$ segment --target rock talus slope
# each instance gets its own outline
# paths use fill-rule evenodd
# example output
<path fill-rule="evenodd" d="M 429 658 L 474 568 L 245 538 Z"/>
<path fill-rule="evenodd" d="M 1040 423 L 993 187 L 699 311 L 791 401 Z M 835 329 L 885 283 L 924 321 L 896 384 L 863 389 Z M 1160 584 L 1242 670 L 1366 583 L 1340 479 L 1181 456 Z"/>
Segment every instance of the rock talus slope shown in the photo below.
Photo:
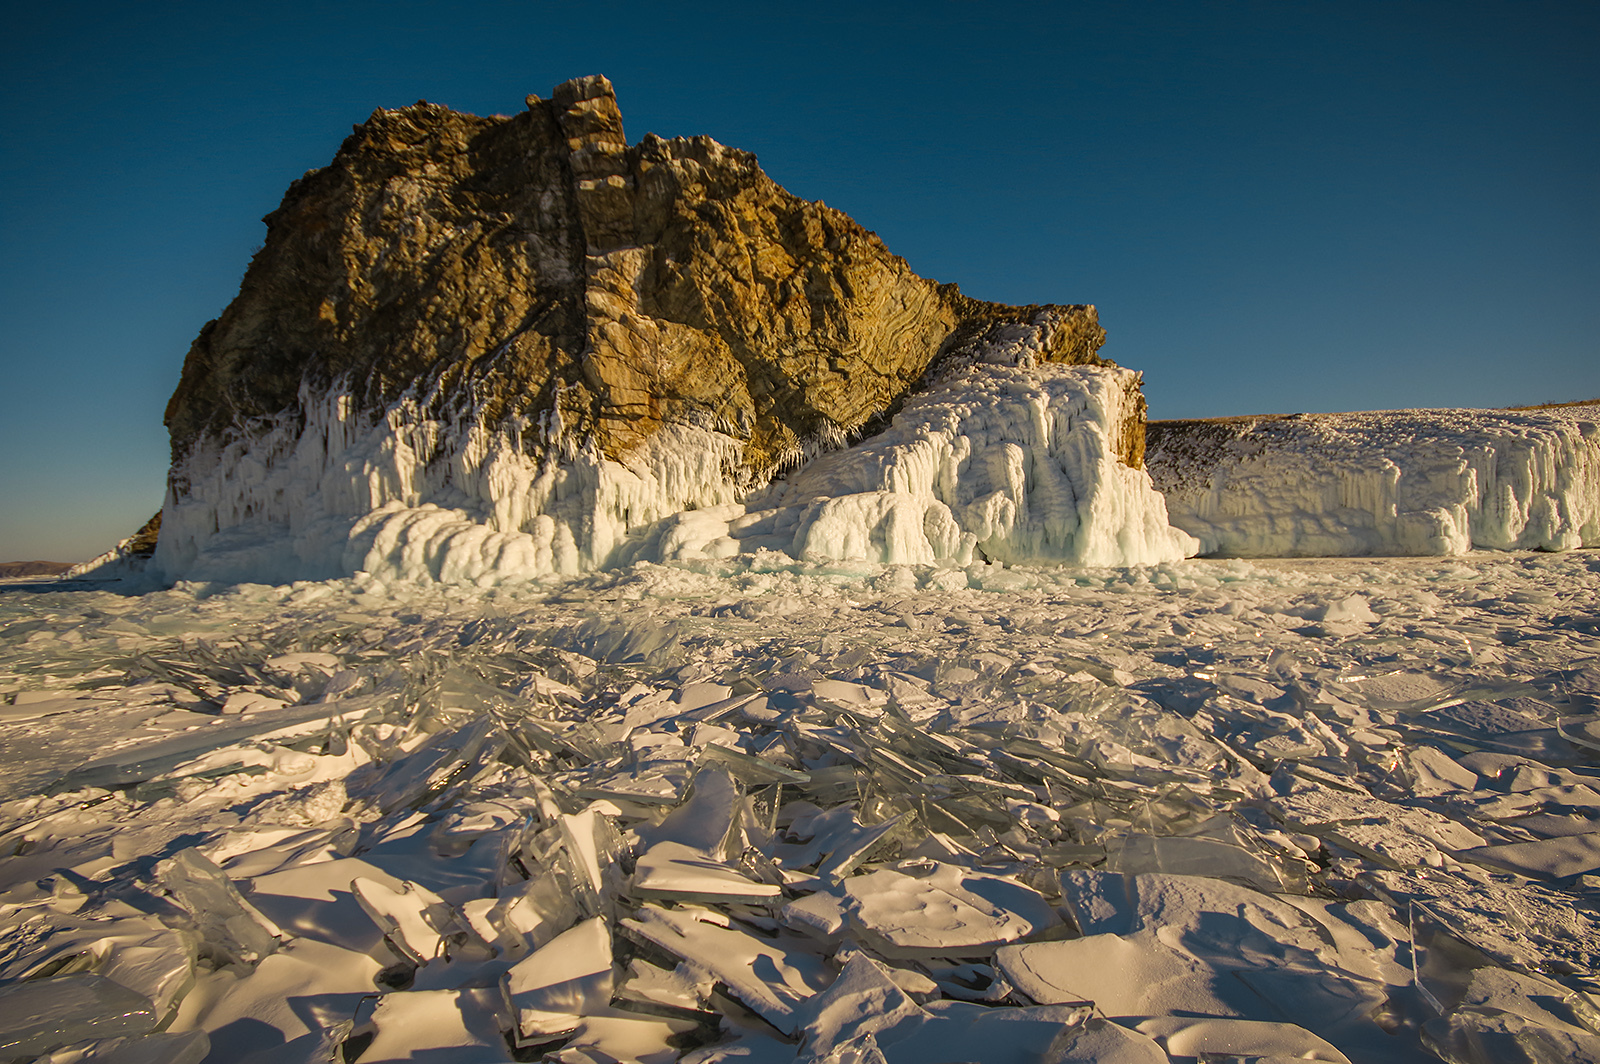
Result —
<path fill-rule="evenodd" d="M 630 533 L 684 511 L 731 505 L 809 459 L 881 430 L 934 365 L 980 367 L 1021 344 L 1027 369 L 1041 362 L 1096 367 L 1103 334 L 1092 306 L 1011 307 L 978 301 L 918 275 L 845 214 L 785 193 L 747 154 L 702 137 L 627 143 L 611 83 L 594 76 L 567 82 L 514 117 L 475 117 L 426 103 L 374 114 L 345 141 L 332 163 L 291 185 L 233 302 L 194 342 L 166 414 L 174 456 L 155 568 L 169 578 L 277 580 L 339 576 L 384 560 L 403 574 L 476 581 L 594 568 L 615 559 Z M 1142 468 L 1144 408 L 1137 374 L 1115 371 L 1117 421 L 1095 435 L 1129 473 Z M 1161 505 L 1145 484 L 1145 509 Z"/>

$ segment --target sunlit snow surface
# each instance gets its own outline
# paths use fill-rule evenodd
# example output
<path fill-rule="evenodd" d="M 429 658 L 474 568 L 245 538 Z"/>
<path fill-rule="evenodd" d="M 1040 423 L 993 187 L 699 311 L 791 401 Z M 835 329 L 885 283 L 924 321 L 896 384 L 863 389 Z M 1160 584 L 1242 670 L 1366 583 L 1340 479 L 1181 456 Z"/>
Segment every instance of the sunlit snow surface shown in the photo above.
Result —
<path fill-rule="evenodd" d="M 144 1061 L 1116 1061 L 1302 1059 L 1495 1061 L 1600 1059 L 1591 994 L 1599 988 L 1600 556 L 1583 552 L 1265 564 L 1200 560 L 1127 570 L 778 563 L 778 555 L 628 569 L 507 589 L 382 585 L 370 579 L 222 589 L 190 584 L 140 597 L 16 584 L 0 593 L 0 1058 Z"/>

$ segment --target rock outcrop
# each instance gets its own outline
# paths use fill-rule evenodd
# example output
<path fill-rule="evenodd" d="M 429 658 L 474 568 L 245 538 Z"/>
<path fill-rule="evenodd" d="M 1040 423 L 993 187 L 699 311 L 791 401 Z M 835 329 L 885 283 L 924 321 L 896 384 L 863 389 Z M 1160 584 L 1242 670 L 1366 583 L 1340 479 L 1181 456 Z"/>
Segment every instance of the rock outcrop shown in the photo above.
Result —
<path fill-rule="evenodd" d="M 559 409 L 562 434 L 593 434 L 606 455 L 620 459 L 666 423 L 722 428 L 746 443 L 745 465 L 757 472 L 793 458 L 810 440 L 856 431 L 904 394 L 948 341 L 969 340 L 995 322 L 1030 321 L 1040 310 L 983 303 L 916 275 L 875 236 L 838 211 L 791 196 L 764 174 L 753 156 L 702 137 L 669 141 L 651 135 L 629 148 L 610 82 L 593 76 L 564 84 L 514 117 L 479 118 L 429 104 L 375 113 L 346 140 L 332 164 L 296 181 L 266 223 L 269 232 L 232 305 L 195 340 L 166 415 L 176 460 L 185 457 L 203 435 L 224 436 L 295 407 L 303 383 L 321 389 L 348 380 L 360 409 L 378 413 L 408 392 L 438 403 L 470 401 L 484 422 L 499 424 Z M 1104 336 L 1091 306 L 1064 308 L 1051 357 L 1091 364 Z"/>
<path fill-rule="evenodd" d="M 975 361 L 1025 331 L 1033 359 L 1093 366 L 1104 335 L 1092 306 L 1013 307 L 978 301 L 914 273 L 874 235 L 840 212 L 790 195 L 762 173 L 753 156 L 702 137 L 627 143 L 611 83 L 596 76 L 568 82 L 513 117 L 476 117 L 429 104 L 376 112 L 345 141 L 332 163 L 291 185 L 232 304 L 195 339 L 166 414 L 174 456 L 156 565 L 170 577 L 206 572 L 218 578 L 321 577 L 354 570 L 400 519 L 395 509 L 448 511 L 484 528 L 483 565 L 563 572 L 605 564 L 630 531 L 685 509 L 732 503 L 805 460 L 883 427 L 933 366 Z M 1126 467 L 1142 467 L 1144 407 L 1136 375 L 1123 375 L 1120 422 L 1104 434 Z M 396 550 L 425 534 L 413 517 Z M 234 562 L 195 568 L 202 554 Z"/>

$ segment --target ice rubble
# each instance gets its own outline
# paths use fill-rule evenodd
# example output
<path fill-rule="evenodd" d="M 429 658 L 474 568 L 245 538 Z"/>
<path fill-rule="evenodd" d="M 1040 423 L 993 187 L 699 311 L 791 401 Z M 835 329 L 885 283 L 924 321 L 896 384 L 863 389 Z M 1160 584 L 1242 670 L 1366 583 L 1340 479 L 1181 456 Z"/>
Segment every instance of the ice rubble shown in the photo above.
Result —
<path fill-rule="evenodd" d="M 1158 423 L 1151 428 L 1147 461 L 1158 488 L 1164 493 L 1173 523 L 1199 538 L 1206 553 L 1250 557 L 1462 554 L 1473 548 L 1565 550 L 1600 545 L 1600 405 L 1580 405 L 1523 411 L 1423 410 Z"/>
<path fill-rule="evenodd" d="M 1195 562 L 1119 570 L 778 561 L 770 552 L 503 589 L 385 588 L 369 578 L 221 591 L 195 584 L 133 598 L 96 592 L 0 593 L 0 693 L 17 712 L 0 723 L 0 1046 L 36 1061 L 690 1061 L 1358 1061 L 1600 1061 L 1600 561 L 1586 552 L 1308 565 Z"/>
<path fill-rule="evenodd" d="M 431 404 L 410 397 L 397 403 L 375 424 L 366 424 L 339 390 L 301 396 L 301 410 L 222 443 L 207 436 L 174 466 L 152 573 L 173 579 L 278 582 L 368 573 L 379 579 L 490 585 L 643 560 L 661 562 L 773 550 L 799 557 L 965 566 L 975 559 L 1103 565 L 1160 563 L 1195 553 L 1194 540 L 1168 525 L 1162 501 L 1145 473 L 1118 462 L 1112 440 L 1135 411 L 1138 374 L 1113 367 L 1065 366 L 1036 360 L 1039 328 L 1020 325 L 961 365 L 947 366 L 924 392 L 912 397 L 884 433 L 808 464 L 788 479 L 765 485 L 744 482 L 740 441 L 715 429 L 671 424 L 619 462 L 578 444 L 553 420 L 493 432 L 467 415 L 430 414 Z"/>

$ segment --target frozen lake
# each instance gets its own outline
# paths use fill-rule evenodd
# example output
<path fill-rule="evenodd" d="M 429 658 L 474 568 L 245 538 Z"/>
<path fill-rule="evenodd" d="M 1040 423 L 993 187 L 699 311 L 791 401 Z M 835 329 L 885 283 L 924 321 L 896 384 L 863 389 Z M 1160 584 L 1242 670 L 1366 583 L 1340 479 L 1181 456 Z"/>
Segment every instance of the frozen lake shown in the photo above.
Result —
<path fill-rule="evenodd" d="M 284 587 L 187 585 L 138 597 L 21 583 L 0 586 L 0 1046 L 19 1059 L 229 1061 L 1116 1061 L 1301 1059 L 1361 1061 L 1597 1059 L 1596 966 L 1600 961 L 1600 552 L 1424 558 L 1182 562 L 1127 570 L 800 564 L 774 554 L 614 571 L 507 588 L 391 587 L 357 578 Z"/>

